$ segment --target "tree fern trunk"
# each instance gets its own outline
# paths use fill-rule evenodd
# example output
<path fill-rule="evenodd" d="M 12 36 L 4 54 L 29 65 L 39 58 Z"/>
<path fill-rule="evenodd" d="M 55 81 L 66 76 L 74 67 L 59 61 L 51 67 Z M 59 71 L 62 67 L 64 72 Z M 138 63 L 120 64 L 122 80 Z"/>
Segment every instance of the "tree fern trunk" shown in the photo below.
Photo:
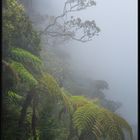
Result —
<path fill-rule="evenodd" d="M 34 94 L 32 90 L 30 93 L 28 93 L 24 102 L 23 105 L 20 115 L 18 124 L 18 128 L 19 132 L 17 136 L 16 140 L 24 140 L 24 122 L 26 117 L 27 111 L 28 108 L 31 103 L 33 96 L 33 95 Z"/>
<path fill-rule="evenodd" d="M 86 140 L 83 132 L 79 137 L 79 140 Z"/>
<path fill-rule="evenodd" d="M 70 124 L 69 128 L 69 132 L 70 132 L 68 136 L 67 140 L 71 140 L 73 137 L 77 136 L 78 138 L 78 133 L 77 132 L 73 127 L 72 116 L 70 116 L 70 122 L 69 126 Z"/>
<path fill-rule="evenodd" d="M 37 140 L 36 129 L 36 101 L 34 96 L 33 103 L 33 108 L 32 121 L 32 128 L 33 140 Z"/>

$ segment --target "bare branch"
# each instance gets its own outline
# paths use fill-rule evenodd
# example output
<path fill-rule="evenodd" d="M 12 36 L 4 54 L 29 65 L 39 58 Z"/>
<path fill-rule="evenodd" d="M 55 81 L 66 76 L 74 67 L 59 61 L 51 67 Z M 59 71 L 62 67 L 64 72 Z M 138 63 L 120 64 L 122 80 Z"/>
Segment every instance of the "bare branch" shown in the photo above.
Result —
<path fill-rule="evenodd" d="M 67 0 L 64 5 L 63 12 L 60 16 L 58 16 L 54 19 L 53 23 L 48 25 L 40 34 L 42 34 L 48 36 L 55 37 L 68 36 L 72 39 L 79 41 L 84 42 L 92 40 L 92 37 L 97 34 L 100 30 L 99 29 L 96 25 L 94 21 L 89 21 L 81 22 L 81 19 L 79 18 L 76 19 L 76 18 L 71 17 L 71 19 L 67 21 L 66 22 L 63 18 L 69 14 L 67 13 L 74 12 L 86 9 L 87 8 L 97 4 L 92 0 Z M 57 21 L 62 18 L 64 23 L 61 24 Z"/>

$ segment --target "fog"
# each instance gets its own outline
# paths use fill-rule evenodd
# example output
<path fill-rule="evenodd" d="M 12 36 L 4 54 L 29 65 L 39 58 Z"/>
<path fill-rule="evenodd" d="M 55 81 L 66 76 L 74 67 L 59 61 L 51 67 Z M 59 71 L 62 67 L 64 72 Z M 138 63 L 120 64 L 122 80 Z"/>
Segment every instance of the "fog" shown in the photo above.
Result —
<path fill-rule="evenodd" d="M 137 124 L 137 0 L 119 0 L 115 1 L 109 0 L 105 1 L 99 0 L 96 1 L 97 5 L 87 9 L 80 12 L 75 13 L 75 16 L 82 18 L 84 20 L 90 20 L 94 19 L 97 25 L 101 30 L 99 36 L 95 36 L 93 40 L 89 42 L 85 43 L 78 42 L 72 41 L 63 46 L 71 56 L 69 62 L 70 60 L 71 65 L 77 73 L 95 79 L 104 80 L 108 82 L 109 86 L 109 90 L 106 91 L 105 95 L 109 98 L 115 101 L 120 101 L 123 105 L 119 110 L 120 114 L 125 118 L 132 124 Z M 35 0 L 34 6 L 37 11 L 44 16 L 46 14 L 56 16 L 61 15 L 64 4 L 64 0 Z"/>

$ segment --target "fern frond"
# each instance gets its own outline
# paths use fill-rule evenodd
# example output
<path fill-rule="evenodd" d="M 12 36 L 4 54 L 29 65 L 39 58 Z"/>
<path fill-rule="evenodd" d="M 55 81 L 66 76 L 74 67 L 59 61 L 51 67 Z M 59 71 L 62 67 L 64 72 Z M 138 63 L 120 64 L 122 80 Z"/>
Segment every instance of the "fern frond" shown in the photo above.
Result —
<path fill-rule="evenodd" d="M 39 87 L 40 89 L 47 93 L 51 96 L 53 96 L 58 99 L 59 98 L 61 94 L 61 90 L 57 82 L 54 78 L 54 77 L 49 74 L 50 73 L 45 73 L 39 81 L 40 82 Z"/>
<path fill-rule="evenodd" d="M 83 106 L 78 108 L 75 112 L 73 116 L 74 127 L 79 131 L 79 135 L 80 134 L 88 129 L 89 130 L 95 135 L 97 139 L 102 137 L 107 138 L 111 140 L 124 140 L 124 136 L 123 129 L 124 128 L 129 131 L 129 132 L 132 137 L 131 128 L 127 122 L 123 119 L 115 114 L 107 110 L 96 105 L 96 104 L 89 103 Z"/>
<path fill-rule="evenodd" d="M 89 103 L 90 103 L 92 102 L 85 97 L 83 96 L 71 96 L 71 101 L 75 109 L 77 109 L 77 108 Z"/>
<path fill-rule="evenodd" d="M 74 110 L 73 109 L 73 105 L 70 99 L 71 97 L 69 93 L 68 94 L 68 90 L 67 92 L 64 88 L 61 88 L 61 98 L 64 104 L 64 105 L 69 113 L 72 114 Z"/>
<path fill-rule="evenodd" d="M 64 88 L 60 88 L 57 82 L 54 78 L 54 77 L 49 74 L 50 73 L 45 73 L 39 81 L 40 82 L 39 87 L 44 92 L 48 93 L 49 96 L 53 96 L 55 100 L 61 99 L 58 101 L 62 101 L 61 102 L 64 106 L 68 112 L 68 113 L 72 114 L 70 113 L 73 113 L 73 107 L 72 103 L 70 99 L 71 98 L 70 93 L 67 92 Z"/>
<path fill-rule="evenodd" d="M 86 129 L 90 127 L 91 128 L 92 128 L 96 114 L 98 110 L 98 106 L 94 105 L 92 105 L 89 103 L 83 106 L 78 108 L 74 114 L 73 117 L 74 127 L 78 129 L 78 130 L 80 134 L 81 132 L 86 130 Z"/>
<path fill-rule="evenodd" d="M 21 62 L 29 63 L 37 67 L 41 66 L 43 64 L 40 58 L 39 58 L 28 51 L 25 50 L 20 48 L 12 48 L 11 51 L 11 55 L 14 60 Z"/>
<path fill-rule="evenodd" d="M 4 97 L 3 102 L 5 105 L 16 105 L 22 101 L 23 97 L 19 95 L 15 92 L 12 91 L 8 91 Z"/>
<path fill-rule="evenodd" d="M 17 103 L 17 102 L 21 101 L 23 98 L 23 97 L 12 91 L 8 91 L 8 94 L 7 94 L 10 101 L 15 103 L 16 105 Z"/>
<path fill-rule="evenodd" d="M 17 73 L 22 81 L 30 85 L 30 86 L 34 86 L 38 84 L 37 80 L 33 77 L 33 76 L 21 63 L 14 61 L 12 61 L 10 65 Z"/>
<path fill-rule="evenodd" d="M 114 113 L 113 116 L 112 116 L 115 122 L 119 127 L 119 128 L 123 128 L 129 132 L 131 139 L 133 139 L 133 134 L 132 129 L 128 122 L 126 120 Z"/>
<path fill-rule="evenodd" d="M 101 129 L 104 136 L 107 137 L 108 137 L 112 140 L 122 140 L 122 137 L 120 133 L 120 129 L 118 132 L 118 125 L 117 125 L 112 117 L 112 115 L 113 113 L 103 108 L 101 108 L 100 111 L 100 113 L 98 114 L 96 122 L 97 122 L 99 122 L 101 127 L 102 124 L 102 129 Z M 93 127 L 98 126 L 96 127 L 100 126 L 96 124 L 98 123 L 96 123 L 95 124 Z"/>
<path fill-rule="evenodd" d="M 8 96 L 15 99 L 20 100 L 23 98 L 23 97 L 12 91 L 8 91 Z"/>

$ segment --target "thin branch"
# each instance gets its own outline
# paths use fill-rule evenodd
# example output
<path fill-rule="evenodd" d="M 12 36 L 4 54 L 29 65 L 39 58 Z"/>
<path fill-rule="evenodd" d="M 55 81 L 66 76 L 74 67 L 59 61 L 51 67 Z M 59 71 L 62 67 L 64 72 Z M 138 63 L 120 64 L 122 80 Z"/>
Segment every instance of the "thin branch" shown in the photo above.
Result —
<path fill-rule="evenodd" d="M 40 36 L 41 35 L 48 31 L 48 29 L 56 24 L 58 19 L 61 18 L 62 18 L 66 15 L 68 14 L 66 13 L 78 11 L 85 9 L 85 8 L 93 6 L 94 5 L 89 5 L 89 4 L 88 2 L 85 6 L 84 4 L 84 7 L 78 9 L 78 8 L 75 10 L 73 10 L 76 6 L 77 8 L 80 3 L 80 1 L 78 0 L 77 3 L 78 4 L 74 4 L 76 5 L 70 7 L 70 10 L 66 10 L 67 4 L 71 3 L 69 4 L 73 3 L 71 2 L 66 1 L 64 5 L 63 12 L 61 15 L 56 17 L 53 23 L 47 26 L 44 30 L 40 32 Z"/>
<path fill-rule="evenodd" d="M 93 0 L 89 0 L 82 2 L 84 1 L 78 0 L 67 0 L 64 5 L 63 12 L 62 14 L 56 17 L 53 21 L 53 23 L 48 25 L 44 30 L 40 32 L 40 35 L 44 34 L 44 35 L 52 37 L 65 37 L 63 36 L 69 37 L 74 40 L 78 41 L 83 42 L 91 41 L 93 36 L 97 33 L 99 32 L 99 28 L 96 25 L 94 21 L 89 21 L 81 22 L 81 20 L 80 18 L 74 19 L 72 19 L 73 17 L 68 21 L 64 21 L 67 19 L 62 18 L 68 15 L 67 14 L 71 12 L 75 12 L 83 10 L 89 7 L 91 7 L 96 4 Z M 59 19 L 63 19 L 64 25 L 61 25 L 58 21 Z M 80 37 L 76 37 L 76 33 L 79 34 L 81 32 L 83 35 Z M 50 28 L 53 27 L 54 25 L 54 28 Z"/>

